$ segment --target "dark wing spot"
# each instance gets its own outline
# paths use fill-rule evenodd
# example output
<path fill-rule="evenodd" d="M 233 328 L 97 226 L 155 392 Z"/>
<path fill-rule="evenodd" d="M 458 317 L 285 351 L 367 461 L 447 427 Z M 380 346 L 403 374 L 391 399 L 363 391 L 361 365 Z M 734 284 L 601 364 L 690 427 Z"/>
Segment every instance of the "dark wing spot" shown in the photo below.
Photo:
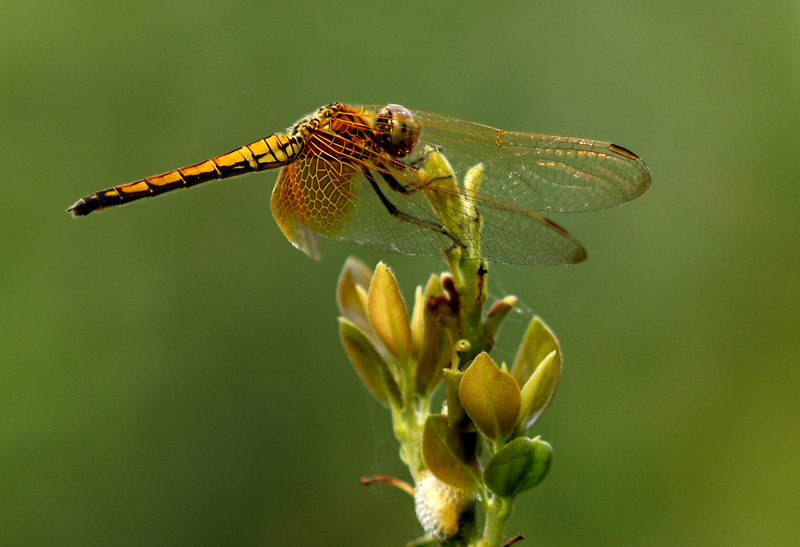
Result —
<path fill-rule="evenodd" d="M 633 160 L 638 160 L 639 158 L 638 156 L 629 150 L 621 146 L 613 144 L 608 145 L 608 150 L 623 156 L 627 157 Z"/>

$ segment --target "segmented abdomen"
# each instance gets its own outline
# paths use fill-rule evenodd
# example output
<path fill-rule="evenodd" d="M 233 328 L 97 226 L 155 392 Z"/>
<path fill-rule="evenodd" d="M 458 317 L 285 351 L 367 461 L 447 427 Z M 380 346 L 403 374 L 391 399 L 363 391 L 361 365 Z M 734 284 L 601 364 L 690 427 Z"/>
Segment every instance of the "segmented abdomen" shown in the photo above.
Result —
<path fill-rule="evenodd" d="M 296 134 L 291 136 L 281 135 L 272 135 L 228 153 L 213 158 L 197 164 L 115 187 L 82 198 L 67 210 L 78 216 L 83 216 L 97 210 L 130 202 L 175 190 L 189 187 L 213 180 L 226 178 L 246 173 L 279 167 L 293 162 L 305 146 L 304 135 Z"/>

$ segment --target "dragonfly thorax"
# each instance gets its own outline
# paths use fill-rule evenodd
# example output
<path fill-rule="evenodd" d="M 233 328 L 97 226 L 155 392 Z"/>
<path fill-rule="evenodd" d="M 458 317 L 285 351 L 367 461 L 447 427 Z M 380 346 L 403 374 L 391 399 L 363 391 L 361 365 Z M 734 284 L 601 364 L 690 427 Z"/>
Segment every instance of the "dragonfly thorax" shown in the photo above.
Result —
<path fill-rule="evenodd" d="M 389 154 L 394 157 L 404 157 L 413 149 L 420 135 L 420 127 L 409 110 L 402 106 L 394 104 L 390 104 L 380 110 L 377 115 L 374 125 L 381 147 Z"/>

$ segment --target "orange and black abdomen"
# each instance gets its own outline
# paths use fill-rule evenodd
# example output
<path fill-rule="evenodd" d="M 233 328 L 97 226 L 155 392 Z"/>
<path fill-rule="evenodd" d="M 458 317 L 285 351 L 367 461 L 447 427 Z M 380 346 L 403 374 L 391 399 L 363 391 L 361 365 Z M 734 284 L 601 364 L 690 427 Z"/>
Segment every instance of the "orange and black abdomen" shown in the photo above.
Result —
<path fill-rule="evenodd" d="M 226 178 L 246 173 L 279 167 L 293 162 L 305 146 L 305 140 L 299 135 L 273 135 L 228 153 L 197 164 L 105 190 L 85 197 L 79 200 L 67 210 L 78 216 L 84 216 L 96 210 L 123 204 L 175 190 L 189 187 L 213 180 Z"/>

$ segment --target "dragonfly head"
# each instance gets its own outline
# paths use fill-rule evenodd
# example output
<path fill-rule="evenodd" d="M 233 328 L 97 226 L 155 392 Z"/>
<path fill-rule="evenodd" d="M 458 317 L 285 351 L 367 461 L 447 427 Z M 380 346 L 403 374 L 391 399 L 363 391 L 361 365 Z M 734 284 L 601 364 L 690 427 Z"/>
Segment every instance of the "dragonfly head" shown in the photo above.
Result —
<path fill-rule="evenodd" d="M 390 104 L 381 109 L 377 115 L 374 126 L 379 138 L 382 148 L 393 157 L 404 157 L 411 151 L 417 142 L 420 132 L 420 127 L 409 110 L 402 106 L 394 104 Z"/>

